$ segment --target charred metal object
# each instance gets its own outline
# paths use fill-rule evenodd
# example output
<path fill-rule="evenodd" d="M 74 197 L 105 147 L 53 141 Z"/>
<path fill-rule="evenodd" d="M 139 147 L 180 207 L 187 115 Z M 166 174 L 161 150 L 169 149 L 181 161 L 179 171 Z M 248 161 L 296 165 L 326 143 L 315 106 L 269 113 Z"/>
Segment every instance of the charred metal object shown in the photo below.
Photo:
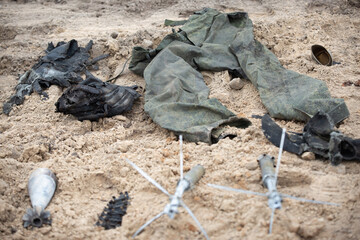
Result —
<path fill-rule="evenodd" d="M 51 221 L 50 212 L 45 210 L 52 198 L 56 189 L 57 181 L 56 177 L 53 172 L 49 169 L 45 168 L 39 168 L 33 172 L 30 176 L 28 183 L 28 189 L 31 202 L 33 209 L 29 208 L 24 216 L 23 215 L 24 227 L 26 228 L 30 226 L 35 227 L 40 227 L 44 224 L 51 225 Z"/>
<path fill-rule="evenodd" d="M 305 152 L 312 152 L 319 156 L 330 160 L 333 165 L 337 165 L 343 161 L 360 161 L 360 139 L 351 139 L 335 129 L 335 123 L 329 114 L 319 111 L 308 122 L 305 126 L 302 133 L 286 133 L 285 139 L 284 150 L 299 155 L 303 154 Z M 262 128 L 265 136 L 270 142 L 279 147 L 279 143 L 281 136 L 281 128 L 273 121 L 269 115 L 264 115 L 262 119 Z"/>
<path fill-rule="evenodd" d="M 20 76 L 17 86 L 15 88 L 15 94 L 10 97 L 9 101 L 4 103 L 3 110 L 4 114 L 9 114 L 14 104 L 19 105 L 23 103 L 26 95 L 31 95 L 34 91 L 41 95 L 44 99 L 48 98 L 47 93 L 43 91 L 53 85 L 57 85 L 61 87 L 68 87 L 72 84 L 77 84 L 83 80 L 81 76 L 89 66 L 91 66 L 98 61 L 107 57 L 109 55 L 104 55 L 97 57 L 92 60 L 89 60 L 90 56 L 89 52 L 94 42 L 90 41 L 85 48 L 78 46 L 78 43 L 75 39 L 68 42 L 59 42 L 55 47 L 53 43 L 49 43 L 46 52 L 48 54 L 43 57 L 29 70 Z"/>
<path fill-rule="evenodd" d="M 78 118 L 78 120 L 88 120 L 95 121 L 103 117 L 110 117 L 131 110 L 134 101 L 141 96 L 136 92 L 137 86 L 126 87 L 104 82 L 93 76 L 90 72 L 86 72 L 86 80 L 78 84 L 67 89 L 58 100 L 55 105 L 57 111 L 66 114 L 71 114 Z"/>
<path fill-rule="evenodd" d="M 97 226 L 100 226 L 105 228 L 105 230 L 112 229 L 121 226 L 122 222 L 122 218 L 126 215 L 127 208 L 130 204 L 130 198 L 127 192 L 124 194 L 121 192 L 119 197 L 117 198 L 116 199 L 114 195 L 113 198 L 107 205 L 99 217 L 98 221 L 96 223 Z"/>

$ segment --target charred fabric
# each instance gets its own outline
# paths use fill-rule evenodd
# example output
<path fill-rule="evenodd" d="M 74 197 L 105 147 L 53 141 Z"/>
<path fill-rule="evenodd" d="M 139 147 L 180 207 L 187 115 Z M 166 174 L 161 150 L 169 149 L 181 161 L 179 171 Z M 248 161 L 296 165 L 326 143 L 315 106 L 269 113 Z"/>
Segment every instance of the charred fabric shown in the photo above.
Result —
<path fill-rule="evenodd" d="M 125 87 L 101 81 L 101 80 L 93 76 L 90 72 L 86 72 L 86 79 L 78 84 L 70 87 L 65 91 L 55 104 L 57 112 L 62 112 L 66 114 L 71 114 L 78 118 L 78 120 L 90 120 L 94 121 L 104 117 L 110 117 L 131 110 L 134 100 L 140 97 L 140 94 L 136 92 L 137 86 Z"/>
<path fill-rule="evenodd" d="M 128 111 L 132 108 L 133 103 L 140 95 L 135 90 L 138 86 L 126 87 L 104 82 L 94 77 L 87 69 L 98 68 L 95 64 L 100 60 L 109 56 L 107 55 L 102 55 L 90 60 L 90 52 L 93 44 L 92 40 L 87 44 L 85 48 L 78 46 L 77 40 L 72 40 L 68 42 L 60 42 L 55 46 L 50 42 L 45 52 L 48 53 L 43 57 L 29 70 L 19 77 L 19 81 L 15 89 L 15 93 L 3 107 L 3 113 L 9 114 L 14 104 L 19 105 L 23 103 L 26 95 L 31 95 L 34 91 L 41 95 L 45 100 L 49 96 L 43 91 L 52 85 L 56 85 L 63 88 L 68 88 L 59 99 L 56 104 L 56 111 L 68 114 L 72 114 L 80 120 L 97 120 L 103 117 L 110 117 Z M 82 80 L 82 74 L 86 74 L 86 80 Z"/>

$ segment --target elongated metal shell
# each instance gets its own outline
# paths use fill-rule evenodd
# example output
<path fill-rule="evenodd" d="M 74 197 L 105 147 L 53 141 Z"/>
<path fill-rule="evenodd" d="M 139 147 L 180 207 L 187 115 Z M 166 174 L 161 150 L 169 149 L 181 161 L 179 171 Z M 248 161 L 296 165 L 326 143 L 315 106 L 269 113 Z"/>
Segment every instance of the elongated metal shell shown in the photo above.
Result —
<path fill-rule="evenodd" d="M 194 167 L 188 172 L 185 174 L 184 178 L 189 181 L 190 185 L 190 188 L 192 188 L 202 177 L 205 173 L 205 171 L 204 167 L 198 164 Z"/>
<path fill-rule="evenodd" d="M 264 181 L 268 178 L 274 178 L 275 180 L 275 173 L 274 162 L 274 158 L 271 156 L 266 154 L 258 156 L 258 159 L 261 171 L 262 180 L 266 187 L 266 181 Z"/>
<path fill-rule="evenodd" d="M 271 186 L 274 184 L 275 184 L 275 177 L 274 158 L 271 156 L 266 154 L 258 156 L 258 159 L 261 170 L 263 184 L 268 188 L 268 190 L 272 191 L 275 186 Z"/>
<path fill-rule="evenodd" d="M 260 156 L 259 155 L 258 159 L 261 170 L 262 176 L 262 180 L 265 187 L 269 190 L 268 195 L 268 204 L 270 208 L 275 209 L 280 209 L 281 205 L 282 199 L 279 193 L 277 192 L 276 185 L 275 171 L 274 164 L 274 157 L 271 156 L 266 154 L 264 154 Z"/>
<path fill-rule="evenodd" d="M 43 211 L 47 206 L 51 200 L 53 196 L 56 189 L 57 181 L 56 177 L 53 172 L 49 169 L 45 168 L 40 168 L 36 170 L 30 175 L 30 176 L 28 184 L 28 189 L 30 198 L 33 208 L 37 207 L 41 207 Z"/>

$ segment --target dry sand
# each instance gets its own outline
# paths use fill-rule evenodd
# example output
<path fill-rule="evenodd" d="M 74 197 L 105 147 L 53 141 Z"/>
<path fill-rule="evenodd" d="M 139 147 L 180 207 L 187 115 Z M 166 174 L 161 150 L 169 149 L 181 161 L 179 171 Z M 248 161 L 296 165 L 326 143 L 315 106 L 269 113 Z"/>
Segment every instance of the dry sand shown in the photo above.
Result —
<path fill-rule="evenodd" d="M 13 109 L 9 116 L 0 114 L 0 239 L 128 239 L 141 225 L 161 211 L 168 201 L 166 197 L 121 159 L 128 157 L 173 194 L 179 175 L 178 141 L 172 133 L 156 125 L 143 111 L 144 97 L 137 101 L 131 111 L 122 116 L 104 119 L 98 122 L 78 121 L 72 116 L 56 113 L 54 104 L 63 91 L 55 85 L 47 90 L 50 98 L 43 102 L 36 92 L 26 99 L 24 104 Z M 185 19 L 194 11 L 206 7 L 212 7 L 224 12 L 247 11 L 253 21 L 256 38 L 273 51 L 286 68 L 323 80 L 329 87 L 332 96 L 345 99 L 351 114 L 339 128 L 351 137 L 360 138 L 360 87 L 342 85 L 343 81 L 360 81 L 360 10 L 345 0 L 289 1 L 227 1 L 203 0 L 194 2 L 183 0 L 89 0 L 39 1 L 0 1 L 0 103 L 6 101 L 13 92 L 18 76 L 30 68 L 44 53 L 47 43 L 75 39 L 83 46 L 90 40 L 94 40 L 92 56 L 110 52 L 110 57 L 100 63 L 100 70 L 93 72 L 104 81 L 120 69 L 135 45 L 154 47 L 172 28 L 163 26 L 164 18 Z M 226 72 L 216 73 L 204 72 L 205 80 L 211 90 L 211 97 L 216 97 L 231 110 L 250 119 L 254 124 L 246 129 L 234 130 L 239 136 L 231 140 L 225 139 L 212 146 L 202 143 L 184 143 L 185 169 L 189 169 L 196 164 L 202 164 L 206 169 L 206 174 L 192 191 L 185 193 L 184 200 L 204 227 L 211 239 L 300 239 L 304 238 L 325 239 L 360 239 L 360 164 L 353 162 L 345 162 L 336 167 L 321 159 L 305 161 L 293 154 L 284 153 L 279 177 L 279 191 L 301 197 L 339 203 L 341 207 L 318 205 L 285 200 L 281 210 L 276 211 L 272 236 L 267 234 L 270 214 L 266 199 L 212 189 L 205 184 L 212 183 L 261 192 L 266 192 L 260 181 L 260 172 L 255 159 L 264 152 L 277 157 L 278 149 L 266 140 L 261 130 L 260 120 L 251 118 L 252 114 L 267 113 L 255 88 L 247 81 L 243 90 L 231 90 Z M 35 168 L 46 167 L 55 171 L 59 181 L 58 188 L 48 208 L 53 218 L 53 224 L 39 229 L 27 230 L 22 227 L 22 216 L 30 205 L 27 189 L 28 176 Z M 203 237 L 188 214 L 183 210 L 173 221 L 164 216 L 149 226 L 137 239 L 202 239 Z M 132 201 L 121 227 L 109 231 L 93 225 L 111 197 L 128 190 Z M 335 61 L 342 63 L 329 67 L 317 65 L 310 57 L 311 44 L 322 44 L 332 52 Z M 143 79 L 127 70 L 115 83 L 122 85 L 140 85 L 139 93 L 144 93 L 145 84 Z M 276 121 L 291 131 L 300 131 L 305 123 Z M 116 39 L 111 37 L 112 33 L 117 33 Z"/>

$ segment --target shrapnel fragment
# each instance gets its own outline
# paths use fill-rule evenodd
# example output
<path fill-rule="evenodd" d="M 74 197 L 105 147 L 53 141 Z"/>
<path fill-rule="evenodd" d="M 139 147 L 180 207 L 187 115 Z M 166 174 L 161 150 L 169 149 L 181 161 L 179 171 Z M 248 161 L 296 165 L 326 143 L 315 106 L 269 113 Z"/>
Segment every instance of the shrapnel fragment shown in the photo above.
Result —
<path fill-rule="evenodd" d="M 127 191 L 125 194 L 121 192 L 119 197 L 115 198 L 113 195 L 113 199 L 109 201 L 109 202 L 100 215 L 98 220 L 95 225 L 100 226 L 105 228 L 105 230 L 112 229 L 121 226 L 122 222 L 122 218 L 126 215 L 127 207 L 129 206 L 130 202 L 130 198 Z"/>

